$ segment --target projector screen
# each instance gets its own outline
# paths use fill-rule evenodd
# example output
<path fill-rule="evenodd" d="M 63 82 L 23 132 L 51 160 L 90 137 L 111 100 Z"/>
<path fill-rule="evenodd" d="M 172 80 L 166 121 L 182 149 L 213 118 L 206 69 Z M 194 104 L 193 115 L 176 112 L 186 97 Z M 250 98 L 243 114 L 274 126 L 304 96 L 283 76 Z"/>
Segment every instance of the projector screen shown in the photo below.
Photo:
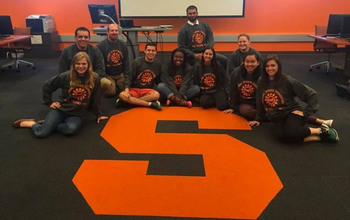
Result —
<path fill-rule="evenodd" d="M 189 5 L 193 5 L 197 6 L 198 10 L 199 16 L 206 17 L 244 17 L 244 6 L 245 0 L 180 0 L 119 0 L 119 16 L 128 18 L 143 17 L 182 17 L 186 16 L 186 9 Z"/>

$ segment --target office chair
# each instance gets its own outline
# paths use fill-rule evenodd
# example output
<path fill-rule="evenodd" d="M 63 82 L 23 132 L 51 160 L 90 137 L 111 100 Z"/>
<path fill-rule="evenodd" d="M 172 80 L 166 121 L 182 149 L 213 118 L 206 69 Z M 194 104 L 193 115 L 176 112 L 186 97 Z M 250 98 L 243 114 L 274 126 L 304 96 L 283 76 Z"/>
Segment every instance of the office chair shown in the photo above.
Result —
<path fill-rule="evenodd" d="M 1 66 L 1 71 L 3 71 L 3 68 L 7 67 L 10 68 L 14 65 L 15 65 L 16 71 L 20 73 L 20 64 L 26 64 L 29 68 L 31 65 L 32 69 L 36 69 L 35 64 L 21 59 L 27 51 L 31 50 L 31 40 L 29 39 L 24 41 L 15 42 L 9 47 L 4 48 L 2 49 L 6 49 L 7 53 L 6 52 L 7 58 L 11 57 L 12 59 L 11 61 Z M 15 36 L 16 35 L 30 35 L 31 33 L 31 28 L 29 27 L 15 27 L 13 31 Z"/>
<path fill-rule="evenodd" d="M 309 69 L 310 73 L 313 69 L 313 67 L 315 67 L 320 70 L 320 66 L 325 65 L 326 67 L 326 73 L 329 74 L 329 70 L 331 66 L 335 67 L 337 70 L 342 69 L 343 69 L 343 66 L 335 63 L 331 61 L 331 54 L 343 51 L 343 48 L 338 48 L 336 44 L 331 44 L 324 41 L 319 40 L 315 39 L 314 43 L 313 48 L 315 52 L 320 52 L 324 53 L 328 55 L 328 59 L 325 61 L 320 62 L 313 64 L 309 66 Z M 323 26 L 315 25 L 315 35 L 326 35 L 327 33 L 327 26 Z"/>

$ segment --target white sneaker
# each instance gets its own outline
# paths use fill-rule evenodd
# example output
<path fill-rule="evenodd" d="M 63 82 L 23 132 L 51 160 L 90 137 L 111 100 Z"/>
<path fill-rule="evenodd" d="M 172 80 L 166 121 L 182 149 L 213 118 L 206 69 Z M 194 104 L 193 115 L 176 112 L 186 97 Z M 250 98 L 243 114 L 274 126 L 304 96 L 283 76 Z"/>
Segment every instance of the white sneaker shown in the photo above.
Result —
<path fill-rule="evenodd" d="M 324 125 L 325 125 L 329 127 L 332 127 L 333 121 L 333 119 L 328 119 L 330 120 L 326 120 L 321 124 Z"/>

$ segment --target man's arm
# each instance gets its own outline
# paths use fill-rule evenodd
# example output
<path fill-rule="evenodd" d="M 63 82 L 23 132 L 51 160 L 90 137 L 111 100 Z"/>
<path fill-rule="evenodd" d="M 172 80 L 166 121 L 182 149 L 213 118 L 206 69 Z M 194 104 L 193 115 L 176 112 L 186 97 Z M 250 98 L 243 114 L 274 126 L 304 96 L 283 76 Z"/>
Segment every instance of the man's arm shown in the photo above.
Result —
<path fill-rule="evenodd" d="M 204 21 L 206 33 L 206 42 L 207 46 L 214 47 L 214 38 L 213 33 L 209 25 L 210 24 L 208 24 L 205 22 Z"/>
<path fill-rule="evenodd" d="M 129 73 L 130 72 L 129 57 L 127 48 L 126 44 L 123 43 L 124 47 L 124 55 L 123 53 L 124 59 L 123 68 L 123 72 L 125 75 Z"/>
<path fill-rule="evenodd" d="M 182 26 L 178 33 L 178 39 L 177 37 L 178 47 L 183 49 L 185 50 L 188 57 L 194 58 L 195 54 L 195 53 L 191 51 L 190 46 L 191 42 L 188 42 L 188 31 L 186 29 L 185 25 Z"/>
<path fill-rule="evenodd" d="M 101 52 L 98 47 L 93 47 L 94 53 L 95 53 L 95 57 L 93 65 L 94 72 L 98 73 L 98 74 L 100 78 L 105 76 L 105 69 L 104 58 Z"/>
<path fill-rule="evenodd" d="M 67 49 L 63 49 L 63 50 L 60 55 L 59 60 L 59 68 L 58 73 L 61 73 L 66 71 L 70 69 L 69 64 L 68 58 L 68 54 Z"/>

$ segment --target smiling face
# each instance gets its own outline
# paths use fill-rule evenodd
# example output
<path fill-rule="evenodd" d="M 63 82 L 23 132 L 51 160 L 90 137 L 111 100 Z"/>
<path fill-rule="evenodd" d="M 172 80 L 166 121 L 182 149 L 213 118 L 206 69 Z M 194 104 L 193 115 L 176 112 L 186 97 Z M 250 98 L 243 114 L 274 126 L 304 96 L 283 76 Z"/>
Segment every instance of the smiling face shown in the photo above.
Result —
<path fill-rule="evenodd" d="M 278 71 L 278 67 L 279 69 L 277 62 L 274 60 L 270 60 L 266 63 L 265 68 L 266 72 L 268 75 L 270 80 L 273 80 L 275 76 Z"/>
<path fill-rule="evenodd" d="M 245 68 L 247 71 L 247 73 L 252 74 L 259 65 L 259 63 L 255 55 L 247 55 L 245 58 L 244 63 L 243 63 Z"/>
<path fill-rule="evenodd" d="M 173 62 L 175 66 L 181 66 L 183 64 L 184 60 L 184 54 L 182 52 L 178 51 L 174 53 Z"/>
<path fill-rule="evenodd" d="M 238 40 L 238 44 L 239 50 L 245 53 L 249 51 L 250 44 L 250 40 L 245 36 L 240 36 Z"/>
<path fill-rule="evenodd" d="M 157 53 L 156 47 L 152 45 L 148 45 L 145 50 L 144 52 L 145 54 L 145 60 L 149 62 L 153 62 Z"/>
<path fill-rule="evenodd" d="M 80 50 L 85 50 L 87 47 L 89 43 L 90 39 L 90 37 L 88 31 L 79 30 L 78 32 L 77 30 L 77 35 L 75 37 L 76 42 L 77 46 Z"/>
<path fill-rule="evenodd" d="M 74 64 L 74 69 L 75 69 L 79 76 L 81 76 L 85 75 L 86 71 L 87 73 L 88 67 L 88 63 L 86 59 L 87 58 L 83 58 L 79 60 Z"/>
<path fill-rule="evenodd" d="M 210 49 L 206 49 L 203 53 L 204 64 L 206 65 L 210 65 L 211 64 L 211 60 L 212 60 L 214 55 L 212 50 Z"/>
<path fill-rule="evenodd" d="M 111 42 L 115 42 L 118 38 L 119 33 L 119 29 L 117 25 L 116 24 L 113 24 L 109 25 L 109 26 L 107 34 L 108 40 Z"/>

